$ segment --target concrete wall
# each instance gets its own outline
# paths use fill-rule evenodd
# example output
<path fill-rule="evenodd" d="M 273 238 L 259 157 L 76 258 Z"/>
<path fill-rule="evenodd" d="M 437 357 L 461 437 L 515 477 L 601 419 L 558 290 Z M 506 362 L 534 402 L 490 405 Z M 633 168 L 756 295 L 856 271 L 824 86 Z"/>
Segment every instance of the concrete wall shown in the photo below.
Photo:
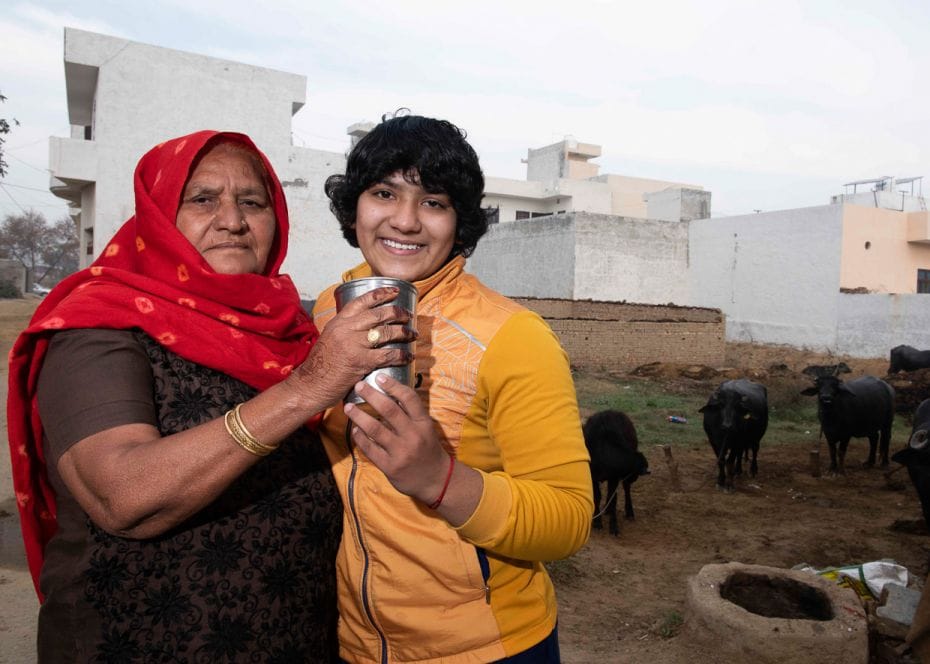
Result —
<path fill-rule="evenodd" d="M 838 294 L 836 352 L 859 357 L 888 357 L 890 349 L 901 344 L 906 344 L 922 349 L 930 349 L 930 294 Z"/>
<path fill-rule="evenodd" d="M 522 304 L 540 314 L 558 336 L 574 367 L 607 370 L 627 371 L 641 365 L 658 361 L 672 363 L 718 366 L 723 365 L 725 349 L 723 316 L 718 310 L 672 306 L 658 306 L 582 300 L 519 299 Z"/>
<path fill-rule="evenodd" d="M 690 221 L 696 219 L 705 219 L 710 217 L 711 203 L 711 192 L 677 187 L 654 192 L 643 194 L 647 209 L 646 218 L 650 219 L 670 221 Z"/>
<path fill-rule="evenodd" d="M 681 278 L 691 286 L 689 304 L 721 309 L 727 317 L 727 339 L 734 341 L 783 344 L 816 350 L 836 349 L 840 268 L 840 246 L 842 238 L 842 206 L 820 206 L 791 210 L 693 221 L 689 223 L 689 272 Z"/>
<path fill-rule="evenodd" d="M 559 194 L 571 196 L 571 204 L 566 211 L 573 211 L 581 213 L 611 214 L 612 192 L 601 183 L 593 180 L 581 180 L 561 179 L 556 186 Z M 564 205 L 560 207 L 557 202 L 552 208 L 566 209 Z"/>
<path fill-rule="evenodd" d="M 133 213 L 132 173 L 142 153 L 165 139 L 206 128 L 247 133 L 268 156 L 286 187 L 292 228 L 289 256 L 283 268 L 293 274 L 302 296 L 310 298 L 338 279 L 343 270 L 361 260 L 360 253 L 344 243 L 321 188 L 324 177 L 344 169 L 344 154 L 291 146 L 291 116 L 304 104 L 306 80 L 303 76 L 162 48 L 68 28 L 65 32 L 65 60 L 85 68 L 97 67 L 92 142 L 69 138 L 53 139 L 49 150 L 53 177 L 67 164 L 68 170 L 59 174 L 74 181 L 96 183 L 89 198 L 85 189 L 80 191 L 82 229 L 93 228 L 93 253 L 83 255 L 84 265 L 96 256 L 119 226 Z"/>
<path fill-rule="evenodd" d="M 349 245 L 343 236 L 338 222 L 329 210 L 329 201 L 323 190 L 323 183 L 328 175 L 345 171 L 345 157 L 341 154 L 291 147 L 287 157 L 272 163 L 281 165 L 278 170 L 287 198 L 291 223 L 290 242 L 288 256 L 283 265 L 284 272 L 290 274 L 303 299 L 315 299 L 324 288 L 340 280 L 342 273 L 363 260 L 361 252 Z"/>
<path fill-rule="evenodd" d="M 907 214 L 908 224 L 908 230 L 907 241 L 912 242 L 930 245 L 930 212 L 926 211 L 912 212 Z"/>
<path fill-rule="evenodd" d="M 575 232 L 574 215 L 559 215 L 493 225 L 479 243 L 475 252 L 468 260 L 467 269 L 492 288 L 512 297 L 563 298 L 574 298 L 575 270 Z"/>
<path fill-rule="evenodd" d="M 649 214 L 645 194 L 671 189 L 683 188 L 697 190 L 701 190 L 701 186 L 644 178 L 606 174 L 599 177 L 595 180 L 606 184 L 611 193 L 611 207 L 608 213 L 616 215 L 642 219 L 655 217 Z"/>
<path fill-rule="evenodd" d="M 490 286 L 509 296 L 627 301 L 650 304 L 687 303 L 688 224 L 647 220 L 637 220 L 577 212 L 568 214 L 495 225 L 481 241 L 469 262 L 469 269 Z"/>
<path fill-rule="evenodd" d="M 562 177 L 565 171 L 565 164 L 566 156 L 563 142 L 536 149 L 529 149 L 527 159 L 527 181 L 545 181 L 554 180 Z"/>
<path fill-rule="evenodd" d="M 578 299 L 625 301 L 652 304 L 687 304 L 689 293 L 686 276 L 688 271 L 688 231 L 687 224 L 582 213 L 575 213 L 575 280 L 574 297 Z"/>
<path fill-rule="evenodd" d="M 927 213 L 907 213 L 879 208 L 843 205 L 843 231 L 842 246 L 841 287 L 849 289 L 861 288 L 884 293 L 916 293 L 917 269 L 930 269 L 930 243 L 908 242 L 911 222 L 919 216 Z"/>

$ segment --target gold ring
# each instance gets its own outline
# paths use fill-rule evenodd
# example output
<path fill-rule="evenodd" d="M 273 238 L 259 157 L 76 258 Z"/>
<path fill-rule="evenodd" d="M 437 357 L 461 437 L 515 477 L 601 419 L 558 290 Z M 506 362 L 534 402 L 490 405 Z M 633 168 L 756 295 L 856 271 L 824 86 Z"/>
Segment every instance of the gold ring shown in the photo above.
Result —
<path fill-rule="evenodd" d="M 373 348 L 377 346 L 381 338 L 381 332 L 376 328 L 371 328 L 367 334 L 367 340 Z"/>

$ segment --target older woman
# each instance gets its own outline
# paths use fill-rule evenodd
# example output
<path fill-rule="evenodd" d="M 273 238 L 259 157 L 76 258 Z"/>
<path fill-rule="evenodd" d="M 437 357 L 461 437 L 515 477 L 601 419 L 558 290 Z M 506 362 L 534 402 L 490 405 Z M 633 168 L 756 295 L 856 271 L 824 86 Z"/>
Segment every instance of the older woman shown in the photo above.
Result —
<path fill-rule="evenodd" d="M 458 128 L 445 121 L 402 115 L 383 122 L 359 142 L 349 155 L 345 174 L 331 177 L 325 187 L 348 242 L 360 248 L 366 262 L 345 273 L 343 280 L 375 275 L 412 281 L 418 290 L 416 364 L 419 385 L 415 391 L 386 377 L 380 385 L 387 395 L 362 382 L 354 389 L 381 415 L 379 421 L 352 404 L 325 413 L 323 436 L 346 507 L 345 533 L 338 557 L 341 657 L 352 662 L 559 662 L 555 592 L 542 562 L 569 556 L 587 541 L 593 506 L 589 468 L 568 360 L 556 337 L 540 317 L 490 289 L 464 271 L 465 261 L 488 226 L 481 202 L 484 181 L 476 155 Z M 334 323 L 333 289 L 328 289 L 317 300 L 314 320 L 326 330 Z"/>
<path fill-rule="evenodd" d="M 341 532 L 341 503 L 316 433 L 303 425 L 343 397 L 356 381 L 375 367 L 408 362 L 402 350 L 372 349 L 365 336 L 375 326 L 386 339 L 410 340 L 402 308 L 377 307 L 395 296 L 385 289 L 347 307 L 322 338 L 303 312 L 294 285 L 279 270 L 287 250 L 288 219 L 283 191 L 268 161 L 245 135 L 204 131 L 165 142 L 143 156 L 135 173 L 136 213 L 114 236 L 94 265 L 64 281 L 48 295 L 11 354 L 9 409 L 10 442 L 28 560 L 40 595 L 38 643 L 39 661 L 319 661 L 333 656 L 336 613 L 333 562 Z"/>

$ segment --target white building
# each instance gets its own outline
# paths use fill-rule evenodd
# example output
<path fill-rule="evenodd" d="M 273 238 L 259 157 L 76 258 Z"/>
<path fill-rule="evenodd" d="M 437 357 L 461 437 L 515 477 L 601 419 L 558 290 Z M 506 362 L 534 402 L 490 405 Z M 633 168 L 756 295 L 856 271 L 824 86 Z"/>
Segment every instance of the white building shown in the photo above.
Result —
<path fill-rule="evenodd" d="M 710 193 L 694 185 L 597 173 L 601 147 L 569 139 L 528 152 L 526 181 L 487 177 L 485 204 L 497 210 L 497 220 L 469 262 L 469 269 L 506 295 L 716 307 L 727 315 L 727 339 L 784 344 L 866 357 L 883 355 L 899 342 L 930 349 L 930 298 L 916 293 L 930 288 L 930 214 L 921 195 L 912 191 L 920 178 L 885 178 L 851 184 L 830 205 L 724 218 L 710 218 Z M 284 269 L 292 275 L 303 298 L 312 298 L 362 256 L 345 241 L 328 208 L 322 185 L 328 175 L 345 170 L 344 154 L 294 147 L 291 143 L 291 118 L 305 102 L 306 79 L 301 76 L 66 28 L 64 50 L 71 137 L 50 139 L 51 190 L 69 201 L 82 231 L 82 265 L 89 263 L 123 221 L 133 213 L 132 176 L 136 162 L 148 148 L 170 137 L 206 128 L 247 132 L 271 159 L 285 187 L 291 218 L 290 252 Z M 350 126 L 347 148 L 373 127 L 369 123 Z"/>
<path fill-rule="evenodd" d="M 737 216 L 678 222 L 576 213 L 498 224 L 489 231 L 469 263 L 470 269 L 495 288 L 513 296 L 680 304 L 721 309 L 726 317 L 726 340 L 784 345 L 862 357 L 883 357 L 898 343 L 930 349 L 930 216 L 923 201 L 906 198 L 902 209 L 900 195 L 872 198 L 878 205 L 853 205 L 836 198 L 828 205 Z"/>
<path fill-rule="evenodd" d="M 643 219 L 678 221 L 710 217 L 711 193 L 695 185 L 609 174 L 599 176 L 599 166 L 589 161 L 601 155 L 601 147 L 568 138 L 560 142 L 541 148 L 528 150 L 526 181 L 486 176 L 484 205 L 497 210 L 496 219 L 501 222 L 528 219 L 576 211 Z"/>
<path fill-rule="evenodd" d="M 349 247 L 330 211 L 321 184 L 329 174 L 344 170 L 344 154 L 294 147 L 291 141 L 291 117 L 303 106 L 306 96 L 306 77 L 139 43 L 65 27 L 64 52 L 68 110 L 72 129 L 70 138 L 50 138 L 51 191 L 69 202 L 81 230 L 81 266 L 86 266 L 100 251 L 119 226 L 133 214 L 133 171 L 143 152 L 168 138 L 207 128 L 247 133 L 269 157 L 285 187 L 291 219 L 290 251 L 283 269 L 293 277 L 303 297 L 310 298 L 338 278 L 344 269 L 362 260 L 358 251 Z"/>
<path fill-rule="evenodd" d="M 779 344 L 862 357 L 882 357 L 898 343 L 930 349 L 930 217 L 923 198 L 905 193 L 903 206 L 900 192 L 874 196 L 856 193 L 855 205 L 842 196 L 834 196 L 830 205 L 695 221 L 689 223 L 689 281 L 691 305 L 721 308 L 727 316 L 727 340 Z"/>

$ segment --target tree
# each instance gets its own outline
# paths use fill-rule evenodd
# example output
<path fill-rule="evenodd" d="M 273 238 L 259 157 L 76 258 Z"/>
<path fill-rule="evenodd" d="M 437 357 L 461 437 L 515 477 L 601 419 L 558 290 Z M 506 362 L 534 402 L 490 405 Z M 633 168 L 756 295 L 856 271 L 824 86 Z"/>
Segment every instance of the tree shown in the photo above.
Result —
<path fill-rule="evenodd" d="M 3 118 L 0 118 L 0 178 L 4 177 L 7 173 L 7 164 L 3 158 L 3 148 L 5 141 L 4 136 L 10 133 L 12 131 L 10 122 Z M 0 103 L 5 102 L 7 98 L 0 92 Z M 18 126 L 19 122 L 13 117 L 12 122 L 13 126 Z"/>
<path fill-rule="evenodd" d="M 55 283 L 78 268 L 78 241 L 77 230 L 73 221 L 66 216 L 50 226 L 42 214 L 28 209 L 24 214 L 6 216 L 0 226 L 0 253 L 11 259 L 19 261 L 27 271 L 27 289 L 35 282 L 42 282 L 48 278 L 50 284 Z"/>
<path fill-rule="evenodd" d="M 56 283 L 66 276 L 77 271 L 79 267 L 79 237 L 75 221 L 66 216 L 61 218 L 50 227 L 49 242 L 43 249 L 42 260 L 46 268 L 45 272 L 37 279 L 45 285 L 50 285 Z"/>

